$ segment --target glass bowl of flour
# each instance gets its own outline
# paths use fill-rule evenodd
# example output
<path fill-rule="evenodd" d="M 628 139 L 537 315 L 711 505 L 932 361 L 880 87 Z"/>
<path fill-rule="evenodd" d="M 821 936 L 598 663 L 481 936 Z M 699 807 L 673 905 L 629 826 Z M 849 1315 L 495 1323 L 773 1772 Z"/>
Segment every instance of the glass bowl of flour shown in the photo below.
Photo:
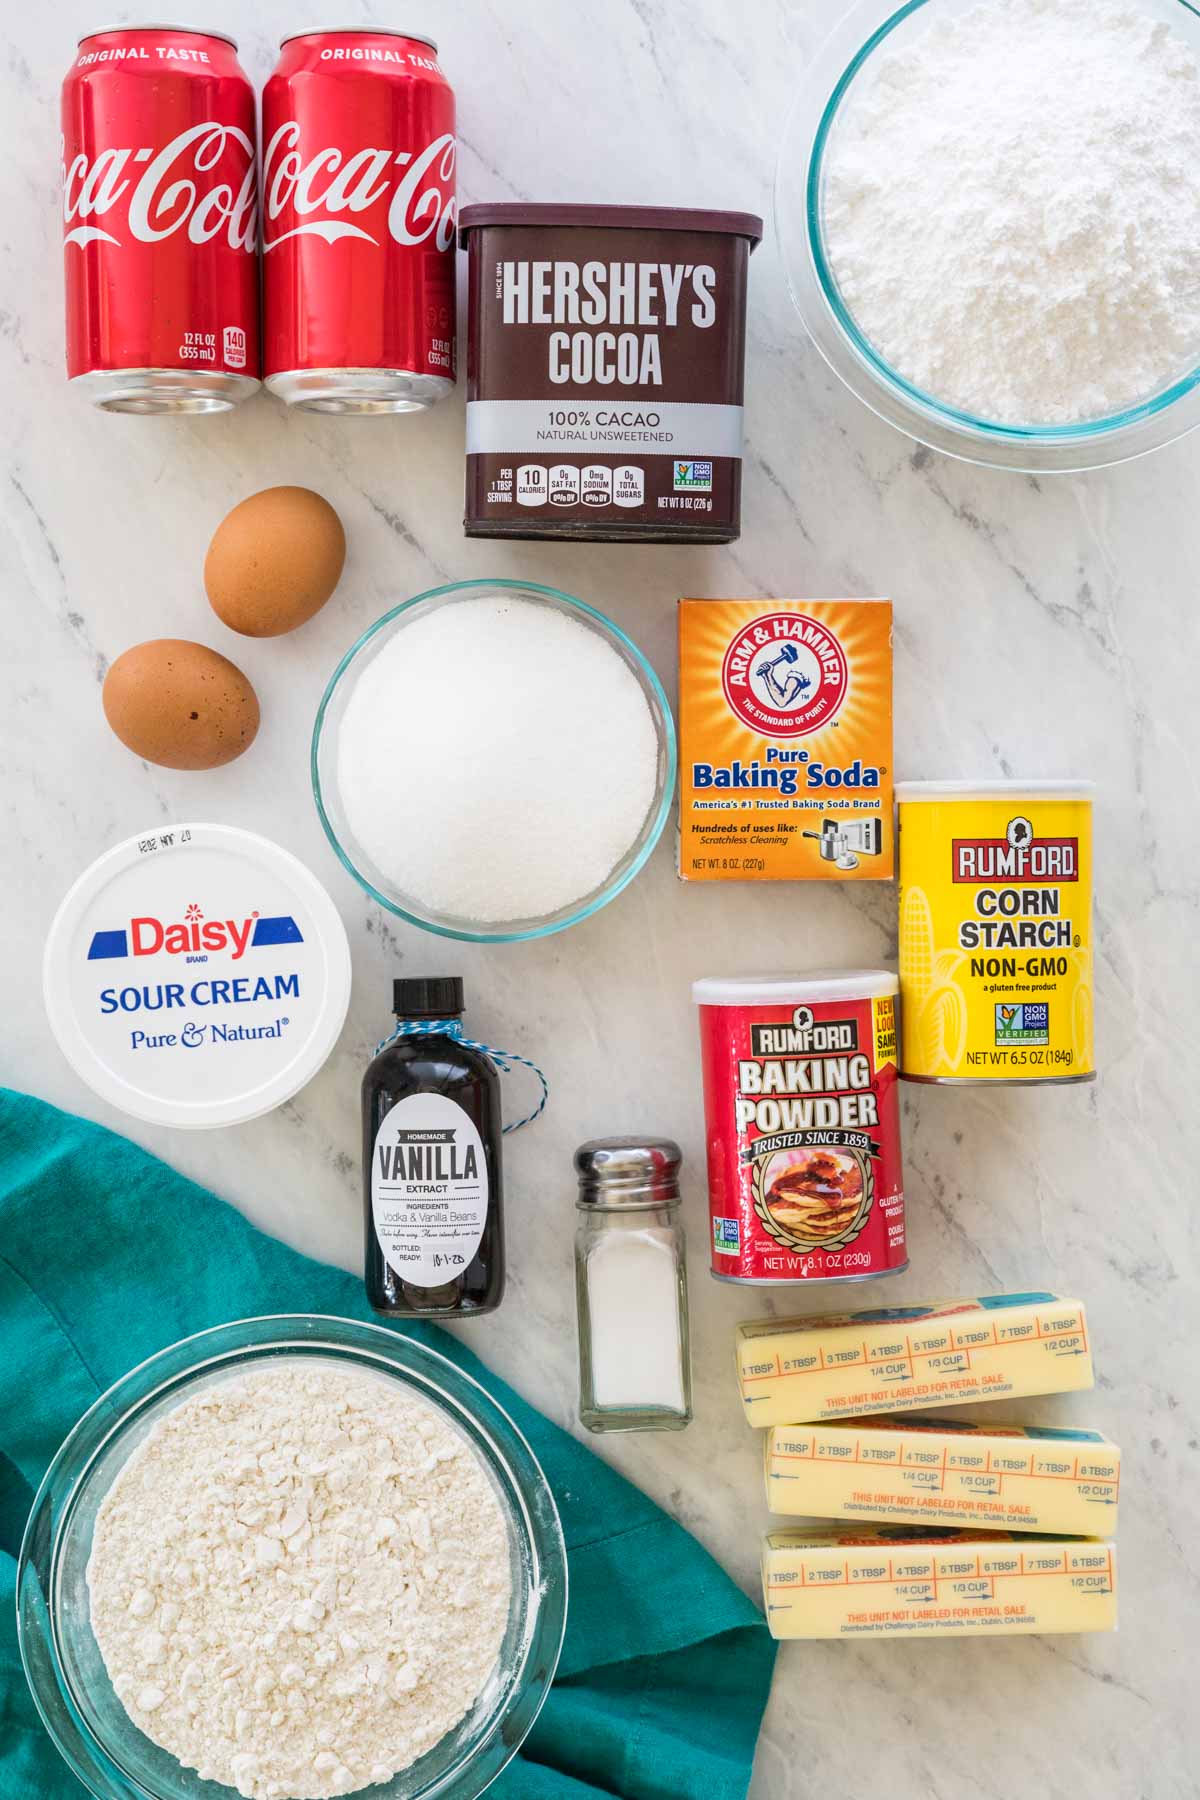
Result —
<path fill-rule="evenodd" d="M 919 442 L 967 460 L 1030 472 L 1078 470 L 1118 462 L 1170 443 L 1200 421 L 1200 17 L 1186 0 L 864 0 L 858 0 L 829 36 L 806 73 L 785 128 L 775 183 L 776 224 L 793 301 L 820 353 L 858 399 Z"/>
<path fill-rule="evenodd" d="M 325 831 L 344 866 L 377 902 L 408 921 L 446 937 L 485 943 L 540 938 L 589 917 L 620 894 L 645 865 L 665 826 L 675 788 L 676 750 L 673 718 L 658 676 L 631 640 L 603 614 L 558 590 L 517 580 L 466 581 L 426 592 L 389 611 L 350 648 L 331 678 L 315 722 L 311 760 L 314 795 Z"/>
<path fill-rule="evenodd" d="M 440 1354 L 377 1326 L 311 1314 L 243 1320 L 184 1340 L 131 1371 L 86 1412 L 51 1464 L 31 1512 L 18 1568 L 18 1623 L 23 1663 L 44 1724 L 73 1772 L 99 1800 L 314 1800 L 358 1792 L 375 1800 L 476 1800 L 519 1748 L 543 1704 L 557 1664 L 566 1618 L 566 1556 L 554 1498 L 524 1438 L 487 1392 Z"/>

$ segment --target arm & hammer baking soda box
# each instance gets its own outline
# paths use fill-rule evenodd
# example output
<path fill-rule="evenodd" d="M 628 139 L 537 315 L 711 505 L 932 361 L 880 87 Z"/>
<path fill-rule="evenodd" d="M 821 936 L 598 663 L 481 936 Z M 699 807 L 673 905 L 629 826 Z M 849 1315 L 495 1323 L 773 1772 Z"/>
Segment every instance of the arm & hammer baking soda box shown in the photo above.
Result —
<path fill-rule="evenodd" d="M 892 608 L 890 600 L 722 600 L 685 598 L 679 602 L 680 877 L 687 881 L 883 880 L 894 874 L 892 663 Z"/>

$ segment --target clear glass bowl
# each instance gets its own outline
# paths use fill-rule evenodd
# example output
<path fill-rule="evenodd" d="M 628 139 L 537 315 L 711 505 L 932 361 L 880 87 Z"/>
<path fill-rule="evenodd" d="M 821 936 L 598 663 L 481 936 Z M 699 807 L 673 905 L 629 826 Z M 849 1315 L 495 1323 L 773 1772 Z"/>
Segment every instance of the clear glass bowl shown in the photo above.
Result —
<path fill-rule="evenodd" d="M 959 411 L 909 383 L 885 362 L 861 332 L 838 290 L 823 243 L 823 159 L 840 107 L 856 77 L 884 43 L 892 47 L 926 24 L 920 16 L 929 5 L 942 14 L 969 12 L 980 0 L 857 0 L 822 45 L 804 77 L 785 126 L 776 173 L 774 203 L 776 229 L 792 299 L 815 346 L 839 378 L 871 410 L 915 440 L 963 460 L 1029 473 L 1078 471 L 1118 463 L 1168 444 L 1200 424 L 1200 344 L 1194 364 L 1146 402 L 1111 417 L 1063 426 L 1001 425 Z M 1192 0 L 1140 0 L 1149 14 L 1173 25 L 1200 55 L 1200 13 Z"/>
<path fill-rule="evenodd" d="M 481 579 L 447 585 L 416 596 L 384 614 L 345 654 L 331 678 L 318 710 L 311 747 L 311 776 L 318 813 L 333 848 L 350 874 L 379 904 L 413 924 L 446 937 L 475 942 L 508 942 L 544 937 L 586 919 L 613 900 L 639 873 L 658 842 L 671 808 L 676 778 L 676 736 L 670 708 L 657 674 L 632 640 L 601 612 L 554 588 L 508 579 Z M 339 727 L 356 680 L 366 666 L 397 633 L 434 610 L 490 594 L 501 593 L 560 612 L 599 634 L 632 670 L 643 691 L 655 725 L 658 747 L 655 795 L 637 837 L 600 887 L 543 917 L 491 922 L 436 913 L 391 883 L 356 840 L 341 802 L 337 777 Z"/>
<path fill-rule="evenodd" d="M 231 1800 L 233 1789 L 200 1777 L 139 1732 L 113 1691 L 90 1625 L 86 1570 L 98 1508 L 119 1471 L 159 1417 L 196 1391 L 254 1363 L 281 1357 L 316 1358 L 398 1380 L 451 1417 L 485 1467 L 507 1521 L 513 1594 L 508 1628 L 497 1667 L 470 1713 L 441 1743 L 389 1782 L 358 1790 L 372 1800 L 472 1800 L 489 1786 L 525 1739 L 548 1693 L 559 1657 L 568 1606 L 566 1556 L 557 1509 L 543 1473 L 519 1430 L 485 1390 L 442 1355 L 380 1326 L 317 1315 L 284 1315 L 238 1321 L 183 1340 L 133 1369 L 97 1400 L 67 1437 L 42 1482 L 26 1528 L 18 1566 L 18 1629 L 24 1668 L 45 1727 L 72 1770 L 98 1800 Z"/>

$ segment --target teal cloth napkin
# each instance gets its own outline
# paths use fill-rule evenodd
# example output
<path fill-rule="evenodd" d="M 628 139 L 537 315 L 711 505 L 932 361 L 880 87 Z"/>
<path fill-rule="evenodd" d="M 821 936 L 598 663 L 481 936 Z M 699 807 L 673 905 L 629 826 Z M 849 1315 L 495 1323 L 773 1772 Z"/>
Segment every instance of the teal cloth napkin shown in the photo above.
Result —
<path fill-rule="evenodd" d="M 99 1394 L 128 1369 L 181 1337 L 243 1316 L 310 1311 L 372 1320 L 359 1280 L 303 1257 L 254 1229 L 238 1213 L 121 1137 L 27 1096 L 0 1089 L 0 1800 L 80 1800 L 85 1793 L 42 1730 L 21 1669 L 15 1635 L 15 1559 L 25 1518 L 45 1468 L 68 1430 Z M 776 1650 L 756 1609 L 692 1537 L 629 1483 L 523 1401 L 451 1336 L 419 1323 L 405 1328 L 483 1383 L 518 1424 L 542 1464 L 560 1509 L 569 1558 L 570 1610 L 563 1654 L 551 1695 L 522 1750 L 490 1791 L 499 1800 L 740 1800 L 745 1793 Z"/>

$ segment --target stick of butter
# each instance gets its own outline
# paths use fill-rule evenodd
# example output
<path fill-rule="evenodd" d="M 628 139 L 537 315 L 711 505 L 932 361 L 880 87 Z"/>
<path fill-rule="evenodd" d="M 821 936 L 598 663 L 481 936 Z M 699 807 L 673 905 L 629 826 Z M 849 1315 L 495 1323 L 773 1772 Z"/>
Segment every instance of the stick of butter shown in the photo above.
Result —
<path fill-rule="evenodd" d="M 772 1427 L 764 1434 L 767 1503 L 773 1513 L 837 1519 L 891 1520 L 1097 1537 L 1110 1537 L 1116 1529 L 1120 1460 L 1119 1448 L 1093 1429 L 1012 1426 L 914 1416 L 903 1418 L 869 1417 L 861 1421 Z"/>
<path fill-rule="evenodd" d="M 1083 1305 L 1048 1293 L 1029 1293 L 784 1320 L 762 1318 L 737 1326 L 737 1369 L 746 1418 L 754 1425 L 786 1424 L 1087 1389 L 1095 1385 Z"/>
<path fill-rule="evenodd" d="M 1007 1532 L 951 1531 L 898 1526 L 856 1530 L 840 1528 L 780 1531 L 765 1538 L 762 1562 L 764 1602 L 770 1632 L 776 1639 L 1069 1633 L 1116 1630 L 1115 1552 L 1112 1543 L 1092 1540 L 1022 1537 Z"/>

